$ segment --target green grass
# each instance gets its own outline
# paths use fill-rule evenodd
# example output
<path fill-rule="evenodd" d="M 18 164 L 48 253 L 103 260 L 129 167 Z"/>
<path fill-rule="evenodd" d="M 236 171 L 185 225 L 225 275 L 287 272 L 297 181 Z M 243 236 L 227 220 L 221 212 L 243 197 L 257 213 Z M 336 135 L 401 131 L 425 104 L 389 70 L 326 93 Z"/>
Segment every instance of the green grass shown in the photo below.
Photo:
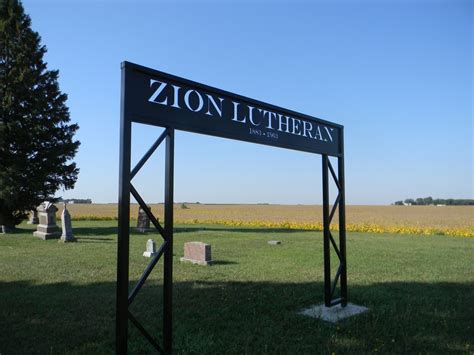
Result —
<path fill-rule="evenodd" d="M 335 325 L 298 315 L 298 310 L 323 301 L 323 267 L 321 234 L 312 232 L 200 226 L 177 226 L 174 244 L 174 349 L 175 353 L 284 354 L 345 354 L 374 352 L 387 353 L 473 353 L 474 285 L 473 259 L 474 239 L 380 234 L 349 234 L 348 239 L 349 297 L 351 302 L 369 307 L 370 311 Z M 62 244 L 55 241 L 42 241 L 32 236 L 30 226 L 23 225 L 18 233 L 0 237 L 0 351 L 1 355 L 38 353 L 57 354 L 101 354 L 114 353 L 116 253 L 116 221 L 76 221 L 74 227 L 78 243 Z M 154 335 L 161 338 L 162 306 L 162 262 L 161 260 L 130 309 Z M 184 242 L 188 241 L 203 241 L 211 244 L 216 265 L 204 267 L 180 263 Z M 149 260 L 142 257 L 147 238 L 161 239 L 156 235 L 132 234 L 130 248 L 130 269 L 131 287 L 138 278 Z M 129 328 L 129 353 L 149 353 L 153 350 L 130 323 Z M 267 241 L 273 239 L 282 240 L 282 246 L 268 246 Z"/>

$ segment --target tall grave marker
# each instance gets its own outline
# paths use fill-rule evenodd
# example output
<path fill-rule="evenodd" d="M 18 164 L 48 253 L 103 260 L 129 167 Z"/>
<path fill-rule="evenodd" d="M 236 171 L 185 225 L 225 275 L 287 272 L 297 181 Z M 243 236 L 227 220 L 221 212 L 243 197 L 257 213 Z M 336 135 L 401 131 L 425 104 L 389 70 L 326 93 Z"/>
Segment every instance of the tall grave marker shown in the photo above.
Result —
<path fill-rule="evenodd" d="M 61 233 L 56 223 L 56 213 L 58 210 L 56 206 L 52 203 L 48 201 L 44 201 L 37 209 L 39 219 L 39 223 L 36 230 L 33 235 L 40 238 L 44 240 L 51 239 L 56 239 L 60 237 Z"/>
<path fill-rule="evenodd" d="M 72 227 L 71 218 L 69 211 L 67 209 L 67 205 L 65 202 L 63 205 L 64 207 L 61 215 L 61 219 L 62 233 L 60 240 L 63 242 L 76 242 L 76 238 L 73 235 Z"/>
<path fill-rule="evenodd" d="M 136 231 L 140 233 L 144 233 L 149 231 L 150 229 L 150 219 L 143 208 L 140 206 L 138 211 L 137 224 Z M 148 207 L 151 212 L 151 208 L 149 205 Z"/>

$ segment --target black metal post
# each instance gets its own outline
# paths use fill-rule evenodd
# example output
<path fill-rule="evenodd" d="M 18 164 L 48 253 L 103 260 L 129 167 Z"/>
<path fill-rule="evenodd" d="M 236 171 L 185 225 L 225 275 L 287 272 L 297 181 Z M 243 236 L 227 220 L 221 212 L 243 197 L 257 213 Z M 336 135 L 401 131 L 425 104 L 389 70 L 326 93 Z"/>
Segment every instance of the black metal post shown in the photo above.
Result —
<path fill-rule="evenodd" d="M 127 112 L 125 105 L 125 79 L 126 81 L 125 72 L 122 68 L 122 74 L 121 111 L 120 138 L 119 187 L 118 216 L 118 235 L 117 280 L 116 303 L 116 354 L 127 354 L 128 326 L 128 294 L 129 272 L 129 241 L 130 207 L 130 178 L 131 144 L 131 128 L 132 124 Z"/>
<path fill-rule="evenodd" d="M 330 225 L 329 198 L 329 159 L 327 155 L 322 155 L 322 176 L 323 198 L 323 237 L 324 247 L 323 245 L 324 253 L 324 298 L 326 307 L 331 307 L 331 280 L 330 257 Z"/>
<path fill-rule="evenodd" d="M 339 212 L 339 246 L 341 258 L 341 265 L 342 267 L 340 279 L 341 295 L 341 304 L 344 308 L 347 304 L 347 269 L 346 246 L 346 232 L 345 209 L 345 186 L 344 163 L 344 146 L 343 131 L 341 128 L 341 138 L 340 142 L 341 148 L 341 155 L 338 159 L 338 178 L 340 191 Z"/>
<path fill-rule="evenodd" d="M 164 256 L 164 273 L 163 296 L 163 338 L 164 350 L 166 354 L 171 354 L 172 350 L 172 282 L 173 260 L 173 196 L 174 174 L 174 129 L 169 127 L 166 139 L 165 175 L 165 201 L 164 212 L 165 226 L 164 228 L 166 237 L 167 245 Z"/>

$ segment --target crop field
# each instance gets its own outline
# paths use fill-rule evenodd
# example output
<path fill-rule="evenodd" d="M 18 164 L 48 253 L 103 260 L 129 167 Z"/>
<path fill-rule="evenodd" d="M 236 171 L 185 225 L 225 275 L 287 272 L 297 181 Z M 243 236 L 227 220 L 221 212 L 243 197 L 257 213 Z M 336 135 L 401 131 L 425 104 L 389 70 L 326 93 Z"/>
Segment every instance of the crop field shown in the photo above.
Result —
<path fill-rule="evenodd" d="M 465 237 L 474 237 L 474 206 L 346 206 L 347 231 L 355 232 L 396 233 L 434 235 L 445 235 Z M 322 207 L 315 205 L 284 205 L 190 204 L 175 204 L 175 217 L 176 223 L 187 224 L 217 224 L 221 225 L 311 230 L 322 231 Z M 116 219 L 117 213 L 117 204 L 73 204 L 68 207 L 74 220 L 99 220 Z M 151 204 L 152 210 L 161 220 L 163 215 L 163 204 Z M 136 219 L 139 205 L 133 204 L 131 208 L 131 218 Z"/>

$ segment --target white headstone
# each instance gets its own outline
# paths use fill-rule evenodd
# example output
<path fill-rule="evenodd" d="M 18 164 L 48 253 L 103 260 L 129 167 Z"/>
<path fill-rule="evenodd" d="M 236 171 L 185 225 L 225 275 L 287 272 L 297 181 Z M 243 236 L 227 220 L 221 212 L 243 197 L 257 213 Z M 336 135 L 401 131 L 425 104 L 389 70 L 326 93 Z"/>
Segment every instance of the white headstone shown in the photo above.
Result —
<path fill-rule="evenodd" d="M 71 218 L 68 209 L 67 211 L 66 203 L 64 203 L 64 208 L 62 212 L 61 216 L 62 234 L 60 240 L 63 242 L 75 242 L 76 240 L 73 235 L 72 230 Z"/>
<path fill-rule="evenodd" d="M 146 246 L 146 250 L 143 254 L 144 257 L 149 257 L 147 258 L 153 257 L 158 254 L 157 253 L 156 248 L 156 244 L 154 240 L 150 239 L 147 242 Z"/>

